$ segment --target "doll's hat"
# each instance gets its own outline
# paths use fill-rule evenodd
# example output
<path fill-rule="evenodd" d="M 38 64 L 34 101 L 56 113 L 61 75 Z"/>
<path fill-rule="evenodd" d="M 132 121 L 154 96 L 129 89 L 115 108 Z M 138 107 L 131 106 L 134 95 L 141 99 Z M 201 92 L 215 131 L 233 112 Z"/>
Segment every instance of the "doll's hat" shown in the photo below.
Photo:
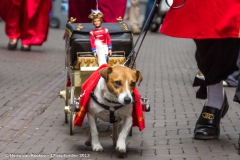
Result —
<path fill-rule="evenodd" d="M 87 17 L 91 19 L 92 19 L 92 20 L 97 18 L 102 19 L 102 17 L 105 15 L 99 10 L 90 10 L 93 12 Z"/>

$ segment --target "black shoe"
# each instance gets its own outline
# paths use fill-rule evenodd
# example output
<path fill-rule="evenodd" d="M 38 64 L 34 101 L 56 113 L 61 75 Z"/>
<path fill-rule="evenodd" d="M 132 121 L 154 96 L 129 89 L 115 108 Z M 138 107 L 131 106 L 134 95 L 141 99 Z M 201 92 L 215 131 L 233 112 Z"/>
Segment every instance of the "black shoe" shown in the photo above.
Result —
<path fill-rule="evenodd" d="M 29 45 L 22 45 L 21 47 L 21 51 L 30 51 L 31 50 L 31 46 Z"/>
<path fill-rule="evenodd" d="M 224 100 L 222 106 L 222 107 L 219 111 L 219 109 L 207 106 L 204 106 L 201 114 L 196 124 L 194 132 L 194 139 L 203 140 L 207 140 L 216 139 L 219 137 L 220 133 L 220 126 L 219 128 L 220 123 L 220 119 L 224 117 L 228 110 L 229 106 L 226 94 L 224 94 Z"/>
<path fill-rule="evenodd" d="M 15 50 L 17 48 L 18 40 L 19 39 L 10 39 L 8 45 L 8 50 Z"/>

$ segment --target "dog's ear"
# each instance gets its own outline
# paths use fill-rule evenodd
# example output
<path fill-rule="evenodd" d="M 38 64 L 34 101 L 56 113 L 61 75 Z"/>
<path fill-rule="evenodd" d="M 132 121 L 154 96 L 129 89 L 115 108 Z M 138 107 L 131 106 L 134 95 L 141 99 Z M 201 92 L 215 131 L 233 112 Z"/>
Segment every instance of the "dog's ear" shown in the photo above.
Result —
<path fill-rule="evenodd" d="M 136 70 L 136 74 L 137 80 L 135 81 L 139 81 L 138 86 L 140 86 L 140 84 L 143 79 L 143 77 L 140 71 L 138 70 Z"/>
<path fill-rule="evenodd" d="M 112 67 L 106 67 L 108 68 L 104 68 L 100 70 L 100 74 L 105 80 L 106 82 L 108 79 L 108 74 L 112 73 Z"/>

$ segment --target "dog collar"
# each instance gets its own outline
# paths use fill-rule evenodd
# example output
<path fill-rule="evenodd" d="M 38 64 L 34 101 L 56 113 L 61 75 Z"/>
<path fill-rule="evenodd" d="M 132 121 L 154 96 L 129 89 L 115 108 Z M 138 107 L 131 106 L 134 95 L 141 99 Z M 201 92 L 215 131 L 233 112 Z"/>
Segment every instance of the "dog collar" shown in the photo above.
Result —
<path fill-rule="evenodd" d="M 110 123 L 115 123 L 116 122 L 114 113 L 115 111 L 116 110 L 122 107 L 123 107 L 123 105 L 117 106 L 112 107 L 114 108 L 114 110 L 110 110 L 112 109 L 108 106 L 99 102 L 97 99 L 98 98 L 94 95 L 93 91 L 90 95 L 91 98 L 99 105 L 105 109 L 110 111 Z"/>
<path fill-rule="evenodd" d="M 105 99 L 106 101 L 110 103 L 118 104 L 122 104 L 120 102 L 112 101 L 106 98 Z"/>

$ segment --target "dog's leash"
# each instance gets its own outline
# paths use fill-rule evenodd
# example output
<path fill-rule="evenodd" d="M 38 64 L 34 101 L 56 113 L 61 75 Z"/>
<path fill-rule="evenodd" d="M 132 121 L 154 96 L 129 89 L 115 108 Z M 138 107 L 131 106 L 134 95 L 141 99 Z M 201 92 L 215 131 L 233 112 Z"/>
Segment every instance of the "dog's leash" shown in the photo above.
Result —
<path fill-rule="evenodd" d="M 133 47 L 133 48 L 130 53 L 126 59 L 126 60 L 123 65 L 130 67 L 128 68 L 133 68 L 135 61 L 137 57 L 137 56 L 142 44 L 147 32 L 148 31 L 153 20 L 154 16 L 157 12 L 159 9 L 159 5 L 161 0 L 155 0 L 154 4 L 150 13 L 147 19 L 148 20 L 146 20 L 141 32 L 140 33 Z M 140 42 L 140 44 L 137 50 L 137 52 L 135 52 L 136 47 L 140 39 L 141 38 L 143 39 Z M 133 56 L 133 60 L 132 58 Z"/>

